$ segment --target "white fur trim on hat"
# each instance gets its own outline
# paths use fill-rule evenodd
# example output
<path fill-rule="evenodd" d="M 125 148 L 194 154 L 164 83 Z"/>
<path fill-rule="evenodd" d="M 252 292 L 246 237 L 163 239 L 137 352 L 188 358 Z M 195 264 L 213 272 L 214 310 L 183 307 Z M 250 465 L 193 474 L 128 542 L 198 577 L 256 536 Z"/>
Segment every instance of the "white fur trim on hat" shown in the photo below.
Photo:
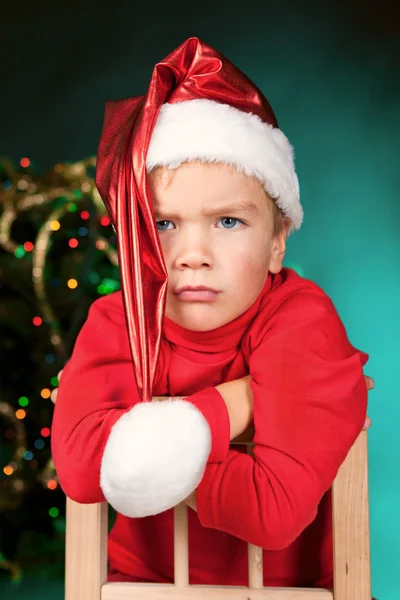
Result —
<path fill-rule="evenodd" d="M 114 424 L 106 444 L 102 460 L 100 476 L 100 484 L 106 500 L 119 512 L 126 516 L 135 518 L 155 515 L 173 507 L 189 496 L 197 487 L 202 479 L 211 449 L 211 432 L 207 421 L 202 413 L 190 402 L 172 399 L 137 404 Z"/>
<path fill-rule="evenodd" d="M 291 220 L 290 233 L 300 228 L 303 218 L 303 212 L 299 198 L 299 184 L 295 170 L 293 148 L 281 130 L 262 121 L 257 115 L 239 110 L 229 105 L 205 99 L 197 99 L 162 105 L 150 142 L 146 162 L 148 173 L 157 166 L 164 166 L 174 169 L 186 161 L 197 159 L 207 162 L 220 162 L 234 165 L 238 170 L 257 177 L 262 183 L 266 191 Z"/>

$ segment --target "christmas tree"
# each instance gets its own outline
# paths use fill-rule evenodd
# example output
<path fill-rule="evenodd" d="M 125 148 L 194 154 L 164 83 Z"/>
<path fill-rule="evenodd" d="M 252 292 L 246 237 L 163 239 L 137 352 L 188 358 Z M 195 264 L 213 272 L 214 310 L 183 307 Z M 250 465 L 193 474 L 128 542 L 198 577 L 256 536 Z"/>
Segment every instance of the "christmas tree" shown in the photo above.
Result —
<path fill-rule="evenodd" d="M 0 271 L 1 293 L 0 303 L 2 379 L 0 405 L 0 577 L 20 581 L 25 574 L 63 577 L 65 532 L 65 498 L 61 490 L 51 456 L 51 428 L 53 405 L 49 398 L 58 384 L 57 375 L 70 356 L 78 333 L 93 301 L 102 295 L 112 293 L 120 288 L 115 235 L 108 216 L 94 183 L 95 157 L 89 157 L 79 162 L 58 163 L 44 175 L 25 156 L 17 167 L 5 158 L 0 158 Z"/>

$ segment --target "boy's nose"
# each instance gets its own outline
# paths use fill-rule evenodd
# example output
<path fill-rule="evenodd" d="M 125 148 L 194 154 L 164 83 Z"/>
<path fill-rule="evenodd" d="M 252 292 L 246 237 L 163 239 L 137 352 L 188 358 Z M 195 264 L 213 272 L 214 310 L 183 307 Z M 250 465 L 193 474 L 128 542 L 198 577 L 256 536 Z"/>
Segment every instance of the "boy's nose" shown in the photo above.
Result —
<path fill-rule="evenodd" d="M 206 267 L 210 268 L 212 265 L 212 261 L 210 256 L 205 254 L 204 252 L 191 250 L 193 251 L 184 252 L 180 255 L 177 261 L 177 267 L 181 269 L 187 268 L 198 269 L 202 267 Z"/>

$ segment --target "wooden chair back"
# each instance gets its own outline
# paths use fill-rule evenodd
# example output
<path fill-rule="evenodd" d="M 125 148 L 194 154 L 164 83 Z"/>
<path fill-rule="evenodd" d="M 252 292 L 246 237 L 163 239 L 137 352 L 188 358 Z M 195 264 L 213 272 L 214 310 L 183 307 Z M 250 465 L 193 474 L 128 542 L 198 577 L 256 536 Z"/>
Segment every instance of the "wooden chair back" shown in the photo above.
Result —
<path fill-rule="evenodd" d="M 184 503 L 174 507 L 174 584 L 107 582 L 107 561 L 108 507 L 106 503 L 83 505 L 67 499 L 66 558 L 65 600 L 126 600 L 130 599 L 163 600 L 169 597 L 174 600 L 350 600 L 371 600 L 369 525 L 367 433 L 362 431 L 340 468 L 332 486 L 334 557 L 334 591 L 318 588 L 280 588 L 263 586 L 263 572 L 262 549 L 248 543 L 248 587 L 189 585 L 188 552 L 188 508 Z M 252 453 L 252 443 L 242 442 L 247 444 L 248 452 Z"/>

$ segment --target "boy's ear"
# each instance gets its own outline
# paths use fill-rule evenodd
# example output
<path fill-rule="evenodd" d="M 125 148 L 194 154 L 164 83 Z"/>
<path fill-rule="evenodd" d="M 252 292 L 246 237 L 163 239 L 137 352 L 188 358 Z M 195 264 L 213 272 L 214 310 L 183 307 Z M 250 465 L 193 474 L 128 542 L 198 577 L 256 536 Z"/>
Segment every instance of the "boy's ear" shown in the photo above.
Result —
<path fill-rule="evenodd" d="M 288 231 L 291 221 L 287 220 L 281 232 L 274 237 L 272 241 L 270 254 L 269 267 L 269 272 L 275 274 L 280 272 L 282 268 L 285 255 L 286 251 L 286 242 Z"/>

